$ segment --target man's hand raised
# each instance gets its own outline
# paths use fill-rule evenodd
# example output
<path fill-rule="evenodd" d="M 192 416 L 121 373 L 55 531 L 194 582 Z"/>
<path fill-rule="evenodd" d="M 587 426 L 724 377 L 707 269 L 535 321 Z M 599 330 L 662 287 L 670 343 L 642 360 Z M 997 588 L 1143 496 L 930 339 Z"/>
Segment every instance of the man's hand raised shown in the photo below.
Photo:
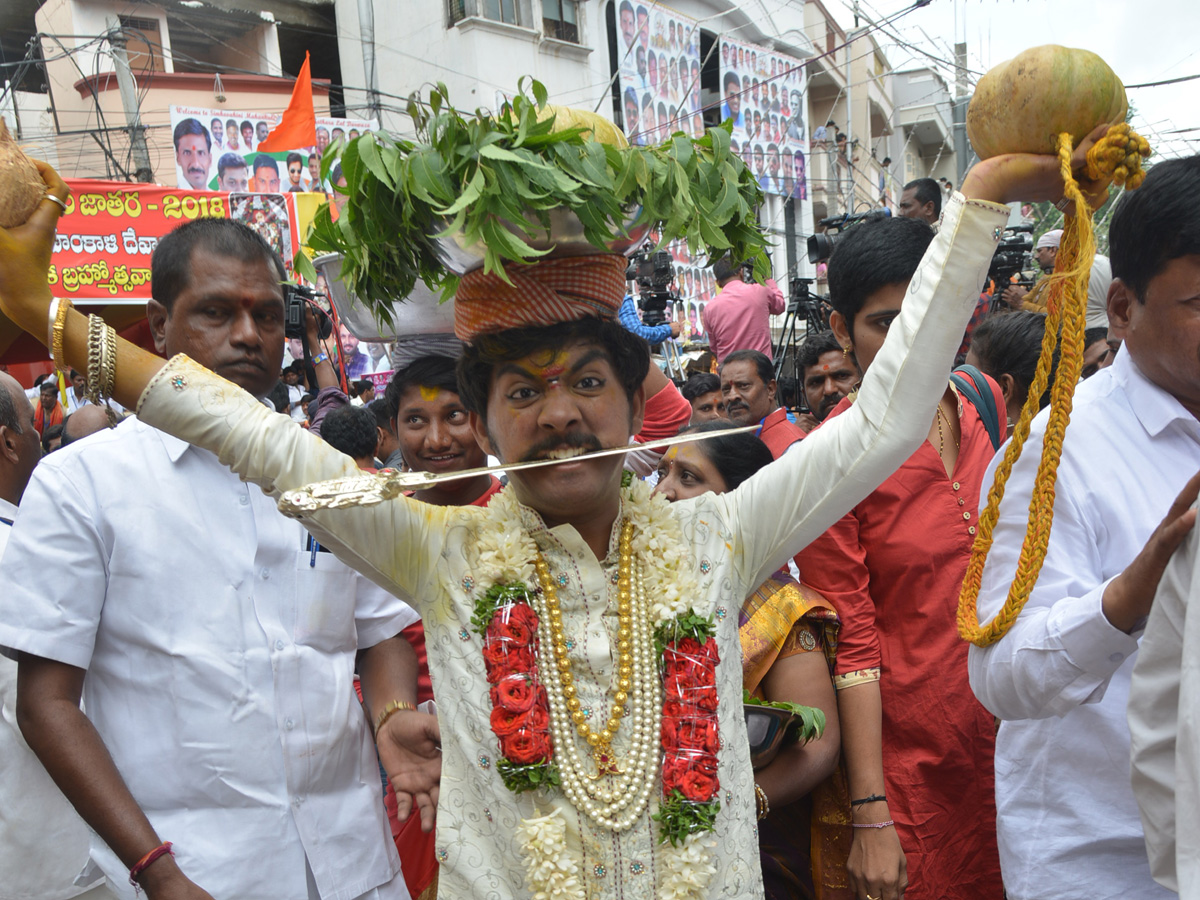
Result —
<path fill-rule="evenodd" d="M 7 229 L 0 229 L 0 309 L 19 326 L 44 341 L 48 326 L 46 319 L 51 296 L 47 278 L 54 242 L 56 224 L 63 211 L 59 204 L 47 198 L 39 203 L 25 224 Z M 69 189 L 51 166 L 35 160 L 38 170 L 46 184 L 48 195 L 65 202 L 70 194 Z"/>
<path fill-rule="evenodd" d="M 1048 153 L 1044 155 L 1024 154 L 1004 154 L 980 161 L 968 172 L 961 191 L 966 198 L 1002 203 L 1018 201 L 1034 202 L 1047 201 L 1056 203 L 1064 197 L 1064 187 L 1058 156 Z M 1085 177 L 1087 151 L 1105 135 L 1110 127 L 1106 124 L 1100 124 L 1074 148 L 1071 163 L 1072 172 L 1091 207 L 1096 210 L 1107 198 L 1109 181 L 1092 182 Z M 1072 214 L 1072 207 L 1068 206 L 1066 212 Z"/>
<path fill-rule="evenodd" d="M 1192 477 L 1173 503 L 1166 516 L 1152 534 L 1143 549 L 1124 571 L 1109 583 L 1103 594 L 1102 607 L 1105 616 L 1114 627 L 1126 633 L 1133 631 L 1150 613 L 1154 597 L 1168 561 L 1192 528 L 1196 519 L 1196 511 L 1193 507 L 1200 492 L 1200 472 Z"/>

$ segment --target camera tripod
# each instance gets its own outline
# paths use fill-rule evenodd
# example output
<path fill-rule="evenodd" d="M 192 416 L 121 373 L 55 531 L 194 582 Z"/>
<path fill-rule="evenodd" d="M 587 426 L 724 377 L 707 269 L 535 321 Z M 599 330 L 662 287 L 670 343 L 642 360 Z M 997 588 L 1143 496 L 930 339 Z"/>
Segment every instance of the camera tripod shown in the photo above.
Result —
<path fill-rule="evenodd" d="M 791 409 L 803 406 L 802 375 L 798 361 L 798 346 L 801 340 L 809 334 L 814 334 L 827 328 L 820 297 L 810 292 L 809 286 L 814 283 L 814 279 L 794 277 L 789 280 L 789 299 L 779 341 L 773 349 L 775 374 L 780 402 Z M 805 333 L 799 333 L 797 328 L 802 316 L 805 326 Z"/>

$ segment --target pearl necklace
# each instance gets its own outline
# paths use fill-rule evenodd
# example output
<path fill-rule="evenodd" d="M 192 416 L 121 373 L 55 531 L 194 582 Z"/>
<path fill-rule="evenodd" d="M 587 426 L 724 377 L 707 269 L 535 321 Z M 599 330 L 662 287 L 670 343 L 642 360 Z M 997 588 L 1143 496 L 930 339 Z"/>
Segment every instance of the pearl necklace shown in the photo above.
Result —
<path fill-rule="evenodd" d="M 662 689 L 653 655 L 653 630 L 641 571 L 633 575 L 632 522 L 623 523 L 619 546 L 617 659 L 610 691 L 613 702 L 604 728 L 597 732 L 589 727 L 574 686 L 556 589 L 544 558 L 539 553 L 535 565 L 542 589 L 539 617 L 539 666 L 547 691 L 552 736 L 564 794 L 572 805 L 602 828 L 620 832 L 632 827 L 647 806 L 659 765 Z M 621 771 L 611 747 L 627 702 L 632 726 L 626 769 Z M 576 732 L 589 747 L 594 774 L 590 774 L 575 740 Z"/>

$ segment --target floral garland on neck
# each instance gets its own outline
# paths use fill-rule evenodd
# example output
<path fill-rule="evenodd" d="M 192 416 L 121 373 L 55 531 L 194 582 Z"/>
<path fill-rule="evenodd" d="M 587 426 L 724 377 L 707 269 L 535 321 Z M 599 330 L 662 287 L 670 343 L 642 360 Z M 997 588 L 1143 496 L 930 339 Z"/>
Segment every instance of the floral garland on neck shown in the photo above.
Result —
<path fill-rule="evenodd" d="M 638 588 L 651 623 L 653 647 L 662 684 L 651 688 L 651 695 L 662 704 L 659 741 L 649 748 L 659 769 L 662 791 L 653 819 L 658 823 L 663 872 L 659 894 L 665 900 L 697 900 L 704 897 L 715 871 L 709 860 L 719 803 L 716 665 L 720 662 L 712 619 L 697 615 L 690 602 L 700 592 L 680 526 L 666 501 L 635 479 L 623 489 L 623 517 L 633 526 L 629 548 L 638 571 Z M 490 725 L 501 746 L 496 768 L 509 791 L 565 790 L 569 801 L 582 813 L 620 831 L 638 821 L 645 807 L 623 799 L 619 791 L 604 796 L 619 823 L 611 824 L 593 806 L 571 782 L 564 786 L 557 750 L 574 753 L 574 746 L 556 748 L 553 733 L 575 736 L 562 697 L 563 671 L 547 648 L 544 591 L 537 589 L 539 551 L 531 536 L 521 527 L 521 508 L 510 488 L 493 497 L 477 535 L 476 602 L 472 623 L 483 639 L 483 654 L 492 705 Z M 534 896 L 584 899 L 585 892 L 580 875 L 580 862 L 567 850 L 565 816 L 559 808 L 548 814 L 523 820 L 517 835 L 526 857 L 528 883 Z M 553 701 L 541 674 L 548 671 L 552 679 Z"/>

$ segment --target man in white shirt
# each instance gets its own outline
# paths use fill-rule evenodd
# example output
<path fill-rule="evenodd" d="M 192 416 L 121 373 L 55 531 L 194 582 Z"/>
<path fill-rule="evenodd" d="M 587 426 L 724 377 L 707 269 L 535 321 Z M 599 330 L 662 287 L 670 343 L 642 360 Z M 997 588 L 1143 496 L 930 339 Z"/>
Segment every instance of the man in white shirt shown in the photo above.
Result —
<path fill-rule="evenodd" d="M 76 370 L 70 369 L 69 377 L 70 386 L 66 393 L 66 401 L 65 412 L 68 416 L 90 402 L 86 395 L 86 378 Z"/>
<path fill-rule="evenodd" d="M 0 646 L 19 652 L 18 721 L 32 749 L 97 835 L 90 854 L 119 896 L 134 897 L 130 869 L 169 840 L 174 853 L 156 858 L 137 878 L 150 897 L 407 898 L 385 814 L 375 748 L 352 682 L 356 663 L 371 721 L 390 720 L 379 735 L 381 757 L 392 768 L 391 734 L 415 699 L 415 657 L 398 633 L 417 618 L 407 605 L 356 575 L 319 547 L 258 488 L 242 482 L 210 454 L 134 419 L 48 458 L 32 479 L 0 569 Z M 278 377 L 283 344 L 282 264 L 260 237 L 234 221 L 203 219 L 178 228 L 156 248 L 148 316 L 159 352 L 187 352 L 260 397 Z"/>
<path fill-rule="evenodd" d="M 25 900 L 36 897 L 42 900 L 99 900 L 113 896 L 100 884 L 93 888 L 88 881 L 75 885 L 75 877 L 87 863 L 89 838 L 86 826 L 25 743 L 16 724 L 17 663 L 0 656 L 0 758 L 5 762 L 0 784 L 0 900 Z M 33 413 L 19 384 L 8 374 L 0 372 L 0 556 L 4 550 L 23 492 L 42 453 L 33 419 Z"/>
<path fill-rule="evenodd" d="M 1194 527 L 1197 512 L 1194 504 L 1200 484 L 1199 474 L 1192 479 L 1157 532 L 1163 571 L 1133 674 L 1130 692 L 1129 723 L 1132 740 L 1133 786 L 1144 824 L 1152 874 L 1157 882 L 1187 898 L 1200 898 L 1200 676 L 1200 616 L 1188 616 L 1189 608 L 1200 585 L 1200 530 Z M 1183 546 L 1170 556 L 1182 538 Z"/>
<path fill-rule="evenodd" d="M 999 847 L 1006 891 L 1011 900 L 1169 897 L 1152 879 L 1129 777 L 1130 741 L 1125 708 L 1138 644 L 1158 578 L 1143 547 L 1200 461 L 1200 216 L 1200 157 L 1159 163 L 1140 189 L 1124 196 L 1113 218 L 1110 233 L 1113 280 L 1107 307 L 1113 330 L 1126 341 L 1114 364 L 1079 385 L 1057 475 L 1054 521 L 1044 565 L 1030 599 L 1009 634 L 988 648 L 969 649 L 970 682 L 978 698 L 1002 721 L 995 744 Z M 1044 411 L 1034 422 L 1030 442 L 1011 473 L 977 603 L 981 621 L 994 618 L 1006 598 L 1025 535 L 1029 503 L 1047 417 Z"/>

